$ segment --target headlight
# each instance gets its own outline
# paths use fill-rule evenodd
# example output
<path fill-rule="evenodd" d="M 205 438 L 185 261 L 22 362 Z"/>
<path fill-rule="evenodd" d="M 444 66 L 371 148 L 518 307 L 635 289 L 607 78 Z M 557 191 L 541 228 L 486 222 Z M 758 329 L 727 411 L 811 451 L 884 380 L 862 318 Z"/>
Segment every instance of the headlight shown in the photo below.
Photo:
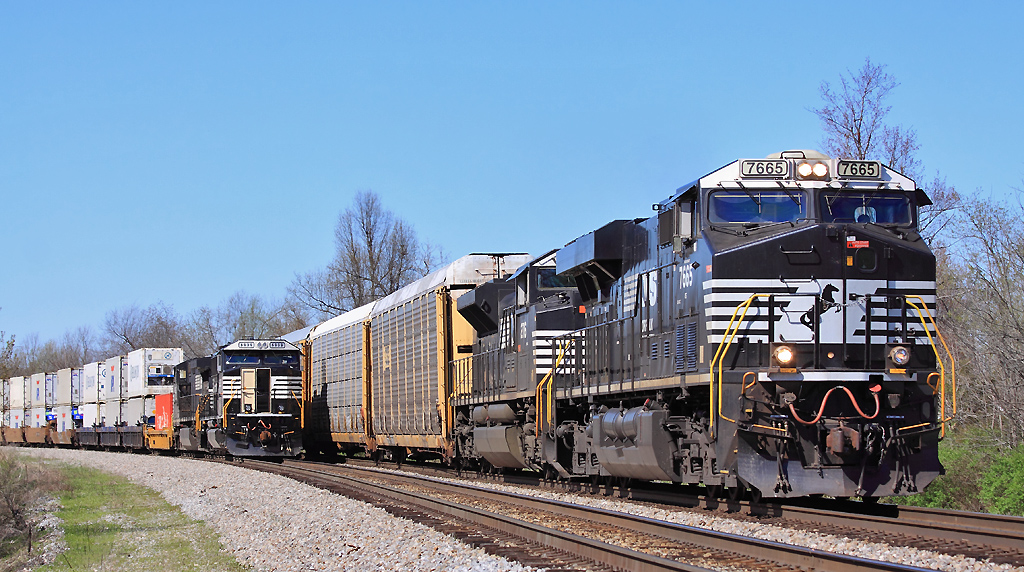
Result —
<path fill-rule="evenodd" d="M 790 364 L 794 360 L 795 355 L 792 349 L 787 346 L 780 346 L 774 350 L 774 358 L 779 365 L 785 366 Z"/>
<path fill-rule="evenodd" d="M 899 366 L 904 366 L 908 364 L 910 360 L 910 352 L 906 347 L 900 346 L 896 346 L 890 351 L 889 356 L 890 360 L 895 364 Z"/>
<path fill-rule="evenodd" d="M 797 173 L 800 178 L 820 179 L 824 179 L 827 177 L 829 170 L 828 163 L 817 161 L 803 161 L 797 165 Z"/>

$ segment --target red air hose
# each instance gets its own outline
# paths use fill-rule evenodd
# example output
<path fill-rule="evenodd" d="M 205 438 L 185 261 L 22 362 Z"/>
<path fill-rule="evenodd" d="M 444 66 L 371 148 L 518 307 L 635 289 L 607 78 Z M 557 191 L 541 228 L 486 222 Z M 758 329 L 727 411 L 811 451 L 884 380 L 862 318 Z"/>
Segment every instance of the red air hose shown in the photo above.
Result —
<path fill-rule="evenodd" d="M 789 408 L 792 415 L 799 423 L 806 425 L 812 425 L 818 422 L 823 414 L 826 402 L 832 392 L 838 389 L 844 390 L 849 397 L 858 414 L 865 419 L 873 419 L 880 413 L 880 404 L 879 393 L 881 389 L 881 384 L 875 384 L 869 388 L 875 401 L 876 410 L 873 414 L 869 416 L 861 410 L 854 395 L 849 389 L 844 386 L 837 386 L 828 390 L 821 403 L 817 416 L 812 421 L 806 421 L 799 417 L 792 403 L 789 404 Z"/>

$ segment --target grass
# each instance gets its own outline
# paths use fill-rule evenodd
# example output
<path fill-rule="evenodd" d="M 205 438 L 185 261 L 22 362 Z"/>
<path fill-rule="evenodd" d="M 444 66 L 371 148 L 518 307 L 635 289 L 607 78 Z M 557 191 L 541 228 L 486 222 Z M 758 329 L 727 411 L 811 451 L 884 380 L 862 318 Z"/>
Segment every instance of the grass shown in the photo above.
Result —
<path fill-rule="evenodd" d="M 61 510 L 56 514 L 63 522 L 64 540 L 68 548 L 52 564 L 41 567 L 36 571 L 84 571 L 101 570 L 105 572 L 199 571 L 238 572 L 248 570 L 222 549 L 215 533 L 204 523 L 189 518 L 154 491 L 134 484 L 121 477 L 78 466 L 66 466 L 63 470 L 71 489 L 60 495 Z"/>

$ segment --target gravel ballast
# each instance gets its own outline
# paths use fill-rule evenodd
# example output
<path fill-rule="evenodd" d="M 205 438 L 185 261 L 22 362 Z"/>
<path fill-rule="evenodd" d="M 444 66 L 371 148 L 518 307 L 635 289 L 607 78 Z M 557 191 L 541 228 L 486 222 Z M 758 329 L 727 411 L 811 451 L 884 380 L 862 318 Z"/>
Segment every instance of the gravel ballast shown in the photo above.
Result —
<path fill-rule="evenodd" d="M 221 536 L 221 541 L 241 562 L 259 570 L 291 571 L 306 570 L 434 570 L 515 571 L 532 570 L 469 546 L 422 525 L 392 516 L 380 509 L 282 477 L 239 467 L 178 458 L 55 449 L 32 449 L 34 455 L 90 466 L 123 476 L 157 491 L 191 517 L 207 521 Z M 475 481 L 475 485 L 627 513 L 650 518 L 866 558 L 953 572 L 1024 572 L 1024 568 L 981 561 L 972 558 L 800 530 L 728 518 L 703 511 L 671 510 L 620 500 Z"/>
<path fill-rule="evenodd" d="M 314 570 L 374 570 L 520 572 L 532 569 L 489 554 L 422 525 L 393 516 L 380 509 L 282 477 L 234 466 L 180 458 L 59 449 L 25 449 L 34 456 L 83 465 L 126 477 L 132 481 L 160 492 L 167 501 L 178 506 L 190 517 L 208 522 L 217 532 L 224 546 L 242 563 L 260 571 L 290 572 Z"/>

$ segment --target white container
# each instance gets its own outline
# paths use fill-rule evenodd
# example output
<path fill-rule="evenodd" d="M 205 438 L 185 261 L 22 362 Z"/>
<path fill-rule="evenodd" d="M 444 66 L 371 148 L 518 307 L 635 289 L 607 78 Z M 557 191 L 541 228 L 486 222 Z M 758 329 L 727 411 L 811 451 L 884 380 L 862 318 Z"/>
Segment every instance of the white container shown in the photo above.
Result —
<path fill-rule="evenodd" d="M 82 427 L 92 427 L 102 423 L 98 404 L 100 400 L 100 394 L 106 389 L 102 382 L 103 378 L 102 373 L 104 369 L 104 364 L 100 362 L 95 362 L 84 365 L 80 373 L 81 395 L 81 403 L 79 410 L 82 417 Z"/>
<path fill-rule="evenodd" d="M 72 392 L 73 371 L 70 367 L 58 371 L 56 375 L 56 385 L 54 389 L 54 406 L 68 406 L 72 405 Z"/>
<path fill-rule="evenodd" d="M 125 406 L 125 401 L 118 399 L 112 399 L 104 402 L 104 425 L 109 426 L 118 426 L 128 419 L 125 414 L 124 410 Z"/>
<path fill-rule="evenodd" d="M 29 421 L 27 426 L 34 428 L 47 427 L 46 409 L 44 405 L 43 407 L 34 407 L 30 409 L 30 414 Z"/>
<path fill-rule="evenodd" d="M 106 390 L 101 399 L 106 405 L 104 412 L 104 426 L 118 426 L 125 420 L 123 413 L 123 401 L 125 397 L 124 391 L 126 380 L 125 374 L 127 366 L 127 356 L 115 356 L 106 360 L 104 369 L 106 382 Z"/>
<path fill-rule="evenodd" d="M 146 397 L 134 397 L 129 399 L 125 402 L 124 409 L 124 418 L 128 426 L 136 426 L 144 423 L 145 419 L 145 407 Z"/>
<path fill-rule="evenodd" d="M 72 405 L 59 405 L 54 408 L 53 413 L 55 417 L 56 425 L 56 430 L 59 432 L 63 432 L 75 429 L 76 426 L 73 419 L 72 409 Z"/>
<path fill-rule="evenodd" d="M 100 380 L 100 371 L 102 368 L 102 364 L 98 362 L 94 362 L 84 365 L 81 371 L 81 403 L 86 404 L 95 404 L 99 402 Z"/>
<path fill-rule="evenodd" d="M 28 397 L 26 407 L 30 409 L 41 407 L 45 408 L 46 403 L 45 399 L 46 381 L 46 373 L 38 373 L 29 376 Z"/>
<path fill-rule="evenodd" d="M 10 427 L 15 428 L 19 428 L 24 427 L 25 417 L 25 402 L 26 378 L 21 376 L 10 378 Z"/>
<path fill-rule="evenodd" d="M 0 381 L 0 427 L 10 427 L 10 379 L 4 379 Z"/>
<path fill-rule="evenodd" d="M 58 377 L 56 373 L 45 373 L 45 408 L 52 409 L 56 404 L 55 400 L 56 398 L 56 394 Z"/>
<path fill-rule="evenodd" d="M 126 380 L 124 375 L 127 367 L 127 358 L 124 356 L 116 356 L 105 360 L 106 393 L 100 398 L 108 402 L 125 398 L 124 389 Z"/>
<path fill-rule="evenodd" d="M 82 377 L 83 370 L 80 368 L 76 368 L 71 371 L 71 388 L 72 394 L 71 399 L 71 403 L 74 407 L 82 403 L 83 392 L 82 387 L 83 375 Z"/>
<path fill-rule="evenodd" d="M 128 375 L 127 394 L 128 398 L 151 396 L 173 392 L 174 374 L 174 367 L 183 361 L 182 357 L 183 353 L 180 348 L 144 348 L 128 353 Z"/>

